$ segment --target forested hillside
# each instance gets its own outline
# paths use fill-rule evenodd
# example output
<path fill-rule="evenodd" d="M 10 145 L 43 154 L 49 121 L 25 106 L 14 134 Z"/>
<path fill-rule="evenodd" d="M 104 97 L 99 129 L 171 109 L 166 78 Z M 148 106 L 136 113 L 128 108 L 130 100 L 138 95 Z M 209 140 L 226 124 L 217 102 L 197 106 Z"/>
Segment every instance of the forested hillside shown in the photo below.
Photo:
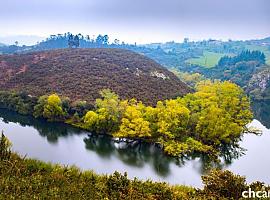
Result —
<path fill-rule="evenodd" d="M 175 75 L 151 59 L 128 50 L 103 48 L 93 49 L 65 49 L 14 55 L 0 55 L 0 67 L 1 71 L 0 78 L 0 90 L 14 90 L 35 96 L 39 96 L 55 92 L 64 96 L 69 97 L 72 101 L 83 100 L 93 103 L 95 99 L 99 97 L 99 91 L 103 89 L 108 88 L 117 93 L 121 98 L 126 99 L 135 98 L 142 101 L 147 104 L 154 104 L 159 100 L 169 99 L 177 96 L 181 96 L 191 91 L 189 87 L 178 79 Z"/>

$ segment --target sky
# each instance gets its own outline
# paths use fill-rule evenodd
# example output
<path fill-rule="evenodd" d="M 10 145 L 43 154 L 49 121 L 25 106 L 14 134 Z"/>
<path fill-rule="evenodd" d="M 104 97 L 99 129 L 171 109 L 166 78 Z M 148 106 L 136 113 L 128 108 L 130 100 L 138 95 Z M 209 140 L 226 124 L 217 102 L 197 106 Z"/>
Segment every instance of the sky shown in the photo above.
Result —
<path fill-rule="evenodd" d="M 148 43 L 172 41 L 181 42 L 186 36 L 192 40 L 215 39 L 228 40 L 226 39 L 243 40 L 270 37 L 270 0 L 22 0 L 0 0 L 0 42 L 13 43 L 18 39 L 22 43 L 34 43 L 52 34 L 71 32 L 76 34 L 81 33 L 84 35 L 96 36 L 99 34 L 109 34 L 111 41 L 116 38 L 129 43 Z"/>

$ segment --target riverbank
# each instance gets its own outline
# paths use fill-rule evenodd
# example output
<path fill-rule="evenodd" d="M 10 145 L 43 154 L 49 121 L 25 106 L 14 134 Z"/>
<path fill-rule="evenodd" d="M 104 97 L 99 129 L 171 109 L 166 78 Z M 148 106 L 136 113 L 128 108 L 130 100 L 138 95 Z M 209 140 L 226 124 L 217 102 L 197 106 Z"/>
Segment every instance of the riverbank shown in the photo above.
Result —
<path fill-rule="evenodd" d="M 266 190 L 270 187 L 258 182 L 247 185 L 244 177 L 235 175 L 228 171 L 213 170 L 209 175 L 201 177 L 205 188 L 201 189 L 179 185 L 170 185 L 166 183 L 147 181 L 141 181 L 136 178 L 132 180 L 128 179 L 126 174 L 121 174 L 117 172 L 111 175 L 98 175 L 91 171 L 81 171 L 75 167 L 66 167 L 58 165 L 54 165 L 33 159 L 23 158 L 9 150 L 10 144 L 2 134 L 0 141 L 0 198 L 9 199 L 100 199 L 158 199 L 162 200 L 173 199 L 231 199 L 240 199 L 243 191 L 250 187 L 254 190 L 258 190 L 265 186 Z"/>

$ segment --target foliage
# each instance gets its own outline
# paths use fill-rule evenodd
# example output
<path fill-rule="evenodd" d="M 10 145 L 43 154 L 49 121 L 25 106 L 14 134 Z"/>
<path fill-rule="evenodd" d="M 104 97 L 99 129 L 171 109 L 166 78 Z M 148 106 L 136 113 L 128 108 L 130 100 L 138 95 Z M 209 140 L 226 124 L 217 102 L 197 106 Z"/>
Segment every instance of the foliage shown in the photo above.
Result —
<path fill-rule="evenodd" d="M 103 90 L 99 93 L 102 98 L 97 99 L 94 108 L 82 101 L 71 103 L 69 99 L 65 97 L 60 97 L 56 94 L 42 96 L 37 99 L 28 95 L 19 95 L 16 93 L 4 92 L 0 93 L 0 105 L 7 108 L 15 110 L 21 103 L 15 104 L 18 102 L 29 105 L 31 109 L 26 113 L 52 121 L 62 121 L 97 133 L 108 134 L 118 138 L 137 139 L 155 143 L 162 147 L 165 153 L 174 156 L 179 156 L 194 152 L 200 152 L 210 154 L 217 154 L 220 147 L 225 144 L 233 144 L 238 142 L 245 131 L 245 126 L 252 118 L 249 100 L 240 87 L 228 81 L 223 82 L 217 81 L 213 82 L 209 81 L 204 81 L 197 84 L 195 93 L 169 100 L 158 101 L 155 107 L 151 106 L 147 106 L 141 102 L 134 99 L 126 100 L 121 100 L 117 94 L 108 89 Z M 13 97 L 18 97 L 19 101 L 11 101 Z"/>
<path fill-rule="evenodd" d="M 245 178 L 241 176 L 237 175 L 235 175 L 231 172 L 227 170 L 226 171 L 214 170 L 207 175 L 202 177 L 202 179 L 204 186 L 202 193 L 205 197 L 211 197 L 214 199 L 240 199 L 242 196 L 242 192 L 248 189 Z"/>
<path fill-rule="evenodd" d="M 259 51 L 263 53 L 264 53 L 266 61 L 266 64 L 269 65 L 270 65 L 270 51 L 269 46 L 262 45 L 250 44 L 248 45 L 246 45 L 245 48 L 251 51 Z"/>
<path fill-rule="evenodd" d="M 103 133 L 107 132 L 111 133 L 117 130 L 119 126 L 125 106 L 127 105 L 127 101 L 120 101 L 119 96 L 107 89 L 100 91 L 100 93 L 102 97 L 102 99 L 97 99 L 96 102 L 96 112 L 90 111 L 87 112 L 84 118 L 84 122 L 87 129 L 93 130 L 100 133 L 102 132 Z"/>
<path fill-rule="evenodd" d="M 265 64 L 265 56 L 263 52 L 259 51 L 253 51 L 245 50 L 247 51 L 243 51 L 238 55 L 233 57 L 225 56 L 219 59 L 218 66 L 223 66 L 234 65 L 239 62 L 246 61 L 256 61 L 261 64 Z"/>
<path fill-rule="evenodd" d="M 172 69 L 171 71 L 181 80 L 193 88 L 198 83 L 206 79 L 202 74 L 198 73 L 189 73 L 180 71 L 176 69 Z"/>
<path fill-rule="evenodd" d="M 63 110 L 62 106 L 62 102 L 60 98 L 57 94 L 53 94 L 49 96 L 45 105 L 44 108 L 43 114 L 44 118 L 51 119 L 49 120 L 56 121 L 57 119 L 61 119 L 64 118 L 66 114 L 65 113 Z"/>
<path fill-rule="evenodd" d="M 205 81 L 197 85 L 197 91 L 193 94 L 187 95 L 184 99 L 185 103 L 191 111 L 192 115 L 191 117 L 192 125 L 191 123 L 192 130 L 196 133 L 195 138 L 200 141 L 206 144 L 217 145 L 224 143 L 229 143 L 239 138 L 244 129 L 246 124 L 249 123 L 252 118 L 252 114 L 250 110 L 250 104 L 249 100 L 240 87 L 232 83 L 226 81 L 222 82 L 217 81 L 213 83 L 214 82 L 209 81 Z"/>
<path fill-rule="evenodd" d="M 250 104 L 249 100 L 240 87 L 230 82 L 219 82 L 203 81 L 197 85 L 197 92 L 175 99 L 163 101 L 158 101 L 156 107 L 146 106 L 142 103 L 135 100 L 123 101 L 119 100 L 116 94 L 109 91 L 103 91 L 103 99 L 98 99 L 96 105 L 96 111 L 88 111 L 84 118 L 84 127 L 92 131 L 112 134 L 115 137 L 122 138 L 137 139 L 141 138 L 159 143 L 168 155 L 177 156 L 195 151 L 206 153 L 213 153 L 215 149 L 224 144 L 231 144 L 237 142 L 245 130 L 245 126 L 252 118 L 252 114 L 250 110 Z"/>
<path fill-rule="evenodd" d="M 60 98 L 57 94 L 53 94 L 49 96 L 41 96 L 38 101 L 37 105 L 35 105 L 33 115 L 36 117 L 43 117 L 49 120 L 50 121 L 61 121 L 65 118 L 67 114 L 65 110 L 63 110 L 63 107 L 62 102 Z"/>
<path fill-rule="evenodd" d="M 192 71 L 195 72 L 202 74 L 207 78 L 212 79 L 218 79 L 223 81 L 228 80 L 229 80 L 237 84 L 242 87 L 246 87 L 247 84 L 251 78 L 253 74 L 254 74 L 260 69 L 264 67 L 265 59 L 265 54 L 259 51 L 254 51 L 244 50 L 246 51 L 241 51 L 240 53 L 233 57 L 227 56 L 221 57 L 215 68 L 209 69 L 205 69 L 197 67 L 193 67 Z"/>
<path fill-rule="evenodd" d="M 139 104 L 131 105 L 126 106 L 123 115 L 120 126 L 119 131 L 118 131 L 112 135 L 115 137 L 119 137 L 138 138 L 144 138 L 151 137 L 151 133 L 150 124 L 148 121 L 143 118 L 143 110 L 141 110 L 145 107 L 140 103 Z"/>
<path fill-rule="evenodd" d="M 2 131 L 2 134 L 0 138 L 0 161 L 6 160 L 10 158 L 11 154 L 11 149 L 10 151 L 11 145 L 11 144 L 9 140 L 7 139 L 3 133 Z"/>
<path fill-rule="evenodd" d="M 187 198 L 195 193 L 195 189 L 187 186 L 171 186 L 166 183 L 156 183 L 149 180 L 147 181 L 141 181 L 136 179 L 132 180 L 128 179 L 126 174 L 123 175 L 117 172 L 111 175 L 98 175 L 91 171 L 85 171 L 83 172 L 74 167 L 65 167 L 57 165 L 53 165 L 32 159 L 21 158 L 13 152 L 8 160 L 0 160 L 0 199 L 115 199 L 119 200 L 130 199 L 176 199 Z"/>
<path fill-rule="evenodd" d="M 75 47 L 76 48 L 80 47 L 79 46 L 79 41 L 80 43 L 78 35 L 73 36 L 71 33 L 68 37 L 68 44 L 69 48 Z"/>
<path fill-rule="evenodd" d="M 70 110 L 70 114 L 73 115 L 76 113 L 77 113 L 79 117 L 81 117 L 85 115 L 88 110 L 93 109 L 93 107 L 89 105 L 86 101 L 74 101 L 76 102 L 72 102 L 70 106 L 71 107 Z"/>
<path fill-rule="evenodd" d="M 34 106 L 36 103 L 36 98 L 34 98 L 30 96 L 23 92 L 18 93 L 14 92 L 0 91 L 0 107 L 10 109 L 16 111 L 21 114 L 30 114 L 33 112 Z"/>

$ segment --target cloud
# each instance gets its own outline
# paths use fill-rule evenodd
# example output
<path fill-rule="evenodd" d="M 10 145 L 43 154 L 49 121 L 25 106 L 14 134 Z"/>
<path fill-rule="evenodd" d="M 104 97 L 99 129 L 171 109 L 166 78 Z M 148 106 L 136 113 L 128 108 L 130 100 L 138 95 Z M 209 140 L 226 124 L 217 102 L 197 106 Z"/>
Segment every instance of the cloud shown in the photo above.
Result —
<path fill-rule="evenodd" d="M 270 14 L 269 10 L 270 6 L 270 1 L 266 0 L 135 0 L 75 0 L 15 0 L 1 1 L 0 24 L 1 28 L 0 35 L 12 34 L 14 32 L 19 32 L 19 34 L 34 34 L 41 35 L 65 31 L 86 32 L 90 34 L 95 34 L 99 32 L 106 32 L 134 41 L 139 37 L 143 40 L 148 40 L 152 38 L 153 40 L 176 39 L 175 37 L 189 36 L 197 39 L 202 37 L 229 38 L 246 38 L 270 36 Z"/>

